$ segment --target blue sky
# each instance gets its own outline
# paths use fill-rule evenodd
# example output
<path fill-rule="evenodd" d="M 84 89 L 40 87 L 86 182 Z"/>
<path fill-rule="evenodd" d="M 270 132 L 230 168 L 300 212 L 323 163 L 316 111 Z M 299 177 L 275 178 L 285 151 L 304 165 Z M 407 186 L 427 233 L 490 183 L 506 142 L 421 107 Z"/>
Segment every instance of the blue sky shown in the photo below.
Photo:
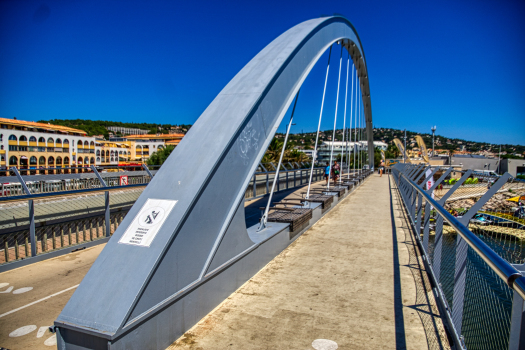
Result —
<path fill-rule="evenodd" d="M 212 100 L 236 73 L 265 46 L 287 29 L 307 19 L 337 13 L 345 15 L 356 27 L 363 43 L 369 72 L 374 125 L 426 132 L 435 124 L 440 135 L 494 143 L 525 144 L 525 2 L 520 0 L 484 1 L 330 1 L 307 2 L 301 1 L 222 1 L 218 2 L 62 0 L 56 1 L 1 0 L 0 5 L 0 117 L 28 120 L 79 118 L 137 122 L 173 123 L 193 123 Z M 327 57 L 322 57 L 306 81 L 298 103 L 293 132 L 316 130 Z M 337 63 L 331 67 L 322 129 L 332 129 L 337 81 Z M 338 128 L 343 126 L 339 116 Z"/>

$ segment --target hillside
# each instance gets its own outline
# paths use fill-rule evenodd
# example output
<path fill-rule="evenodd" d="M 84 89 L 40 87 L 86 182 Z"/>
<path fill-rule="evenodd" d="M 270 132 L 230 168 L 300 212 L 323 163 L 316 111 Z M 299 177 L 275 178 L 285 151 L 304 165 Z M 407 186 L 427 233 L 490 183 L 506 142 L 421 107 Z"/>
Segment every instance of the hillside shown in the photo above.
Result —
<path fill-rule="evenodd" d="M 488 143 L 471 141 L 454 138 L 449 138 L 439 135 L 435 135 L 435 149 L 444 151 L 452 150 L 457 151 L 464 147 L 465 151 L 472 153 L 498 153 L 500 145 L 496 145 Z M 385 128 L 374 128 L 374 140 L 384 142 L 391 146 L 394 138 L 398 138 L 403 142 L 404 130 Z M 298 133 L 289 135 L 289 141 L 295 146 L 306 149 L 314 149 L 316 133 L 312 132 L 310 133 Z M 418 134 L 422 137 L 428 150 L 432 148 L 432 134 L 412 132 L 407 130 L 406 134 L 407 138 L 407 148 L 411 149 L 418 146 L 414 138 Z M 501 146 L 501 153 L 503 158 L 523 158 L 516 155 L 523 155 L 525 151 L 525 145 L 514 145 L 506 144 Z M 320 131 L 319 141 L 332 141 L 333 130 Z M 337 129 L 335 137 L 336 141 L 342 141 L 342 129 Z M 278 133 L 276 138 L 284 138 L 284 134 Z"/>
<path fill-rule="evenodd" d="M 72 119 L 63 120 L 55 119 L 50 120 L 40 121 L 39 122 L 65 126 L 82 130 L 86 132 L 89 136 L 98 135 L 104 135 L 107 139 L 109 133 L 106 127 L 115 126 L 131 128 L 135 128 L 143 130 L 148 130 L 149 135 L 159 133 L 166 134 L 170 133 L 170 129 L 178 129 L 184 133 L 192 126 L 190 125 L 155 124 L 153 123 L 128 123 L 109 121 L 94 120 Z"/>
<path fill-rule="evenodd" d="M 103 135 L 107 138 L 109 133 L 106 127 L 113 126 L 136 128 L 149 131 L 149 134 L 161 133 L 166 134 L 176 130 L 185 133 L 190 129 L 191 125 L 158 124 L 154 123 L 129 123 L 109 121 L 73 119 L 65 120 L 54 119 L 40 122 L 48 123 L 76 128 L 86 131 L 90 136 L 95 135 Z M 498 154 L 500 146 L 488 143 L 471 141 L 455 138 L 449 138 L 439 135 L 435 135 L 435 148 L 443 152 L 451 150 L 458 151 L 464 148 L 464 151 L 472 153 L 489 153 Z M 309 132 L 307 133 L 297 133 L 289 135 L 289 141 L 292 147 L 303 149 L 313 149 L 315 144 L 316 132 Z M 402 130 L 386 128 L 374 128 L 374 140 L 384 142 L 391 146 L 394 138 L 398 138 L 403 141 L 404 131 Z M 501 153 L 503 158 L 522 158 L 525 151 L 525 145 L 514 145 L 506 144 L 501 146 Z M 431 150 L 432 144 L 432 135 L 428 133 L 418 133 L 407 130 L 407 148 L 410 149 L 417 146 L 414 137 L 419 134 L 425 142 L 427 148 Z M 333 130 L 320 131 L 319 142 L 328 141 L 332 141 Z M 335 140 L 341 141 L 343 136 L 342 129 L 336 130 Z M 284 133 L 277 133 L 276 138 L 284 138 Z"/>

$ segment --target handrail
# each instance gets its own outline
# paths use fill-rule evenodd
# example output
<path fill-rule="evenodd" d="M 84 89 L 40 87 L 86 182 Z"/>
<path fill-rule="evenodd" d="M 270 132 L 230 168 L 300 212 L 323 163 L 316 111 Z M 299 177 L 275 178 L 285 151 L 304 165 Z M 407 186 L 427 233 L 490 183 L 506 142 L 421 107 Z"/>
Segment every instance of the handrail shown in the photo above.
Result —
<path fill-rule="evenodd" d="M 485 243 L 460 222 L 442 206 L 429 195 L 426 191 L 421 188 L 413 181 L 400 171 L 394 168 L 420 195 L 444 218 L 458 233 L 466 242 L 491 268 L 499 277 L 505 281 L 510 288 L 514 290 L 525 300 L 525 279 L 517 269 L 497 254 Z"/>
<path fill-rule="evenodd" d="M 17 201 L 32 199 L 39 199 L 49 197 L 53 197 L 84 193 L 111 191 L 122 189 L 127 189 L 135 187 L 146 187 L 149 183 L 142 183 L 140 184 L 132 184 L 121 186 L 113 186 L 92 188 L 75 190 L 53 192 L 39 193 L 28 195 L 6 196 L 0 196 L 0 203 L 12 202 Z M 310 171 L 310 168 L 304 168 L 300 169 L 297 169 L 285 171 L 281 171 L 281 173 L 294 172 L 308 170 L 306 171 Z M 255 172 L 254 175 L 259 175 L 272 174 L 276 172 Z M 318 167 L 320 168 L 313 168 L 318 170 L 324 168 Z"/>
<path fill-rule="evenodd" d="M 0 203 L 4 203 L 13 201 L 41 199 L 41 198 L 62 196 L 74 194 L 85 193 L 97 192 L 114 191 L 114 190 L 131 188 L 140 187 L 146 187 L 149 183 L 142 183 L 140 184 L 133 184 L 121 186 L 99 187 L 86 189 L 65 191 L 40 193 L 28 195 L 10 196 L 0 197 Z"/>

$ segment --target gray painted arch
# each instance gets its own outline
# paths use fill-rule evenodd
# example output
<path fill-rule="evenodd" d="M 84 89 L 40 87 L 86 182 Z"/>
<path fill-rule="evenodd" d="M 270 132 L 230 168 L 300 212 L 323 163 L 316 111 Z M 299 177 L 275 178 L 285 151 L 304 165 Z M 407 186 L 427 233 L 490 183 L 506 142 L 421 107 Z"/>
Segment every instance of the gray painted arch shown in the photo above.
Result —
<path fill-rule="evenodd" d="M 245 225 L 243 199 L 249 181 L 293 99 L 311 70 L 324 52 L 334 43 L 343 41 L 353 60 L 358 72 L 364 105 L 369 146 L 369 160 L 373 162 L 372 120 L 368 76 L 363 50 L 357 33 L 349 21 L 342 17 L 328 17 L 305 21 L 286 31 L 267 46 L 234 77 L 205 110 L 144 191 L 123 221 L 55 322 L 59 330 L 59 347 L 71 348 L 82 339 L 105 349 L 104 344 L 112 344 L 111 348 L 127 348 L 142 341 L 152 341 L 151 335 L 145 335 L 143 329 L 148 329 L 156 334 L 157 349 L 163 347 L 198 321 L 204 311 L 215 306 L 231 293 L 231 287 L 220 286 L 213 294 L 198 291 L 210 281 L 223 271 L 243 259 L 238 275 L 232 277 L 234 289 L 253 273 L 254 265 L 244 258 L 255 250 L 273 234 L 272 226 L 258 233 L 247 230 Z M 147 199 L 177 200 L 175 205 L 149 247 L 120 244 L 119 240 L 146 203 Z M 178 325 L 163 329 L 165 322 Z"/>

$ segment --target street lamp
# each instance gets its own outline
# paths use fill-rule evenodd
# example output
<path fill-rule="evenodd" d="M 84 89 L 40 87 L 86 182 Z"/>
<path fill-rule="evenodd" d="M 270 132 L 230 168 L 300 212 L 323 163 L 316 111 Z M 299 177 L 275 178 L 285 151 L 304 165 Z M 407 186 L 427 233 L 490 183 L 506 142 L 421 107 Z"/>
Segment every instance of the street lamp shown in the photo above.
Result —
<path fill-rule="evenodd" d="M 435 132 L 437 128 L 438 127 L 435 126 L 431 127 L 432 135 L 432 156 L 433 158 L 435 154 L 434 143 Z"/>

